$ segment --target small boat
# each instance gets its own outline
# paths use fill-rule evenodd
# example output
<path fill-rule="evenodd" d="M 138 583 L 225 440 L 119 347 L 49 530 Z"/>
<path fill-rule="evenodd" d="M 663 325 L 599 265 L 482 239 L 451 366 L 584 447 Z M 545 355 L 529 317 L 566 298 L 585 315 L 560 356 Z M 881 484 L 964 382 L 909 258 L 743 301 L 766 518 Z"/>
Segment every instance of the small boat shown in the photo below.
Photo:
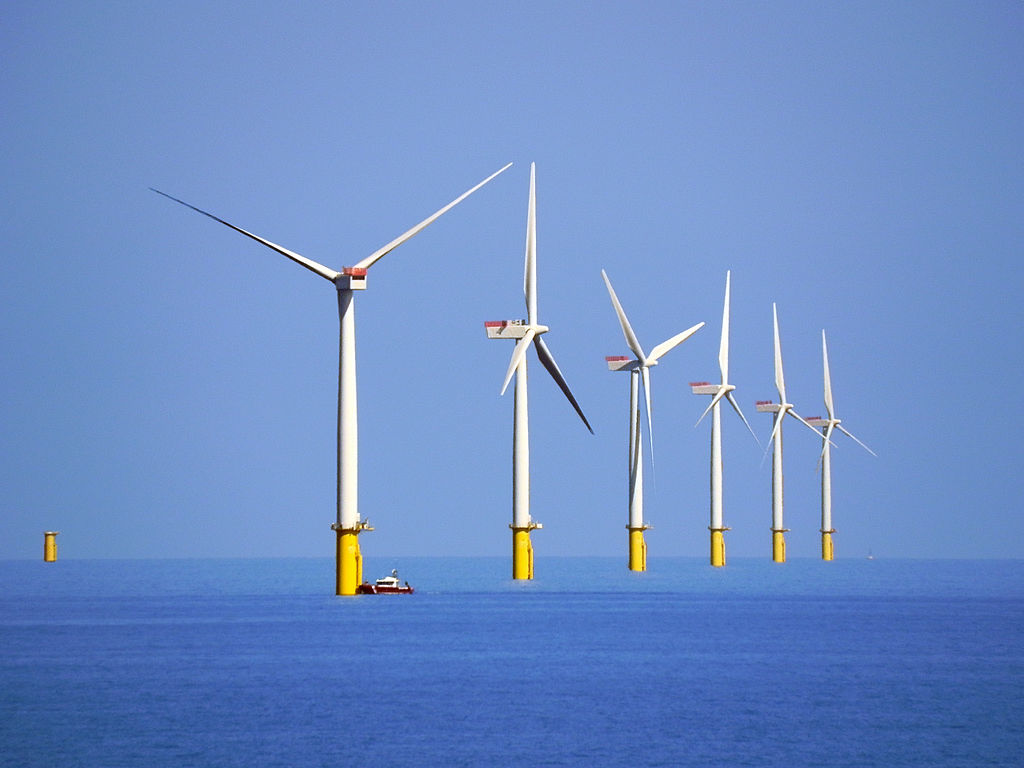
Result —
<path fill-rule="evenodd" d="M 368 582 L 364 582 L 358 586 L 356 590 L 357 594 L 412 594 L 414 590 L 407 581 L 400 583 L 398 576 L 397 570 L 393 569 L 390 576 L 385 577 L 378 579 L 372 585 Z"/>

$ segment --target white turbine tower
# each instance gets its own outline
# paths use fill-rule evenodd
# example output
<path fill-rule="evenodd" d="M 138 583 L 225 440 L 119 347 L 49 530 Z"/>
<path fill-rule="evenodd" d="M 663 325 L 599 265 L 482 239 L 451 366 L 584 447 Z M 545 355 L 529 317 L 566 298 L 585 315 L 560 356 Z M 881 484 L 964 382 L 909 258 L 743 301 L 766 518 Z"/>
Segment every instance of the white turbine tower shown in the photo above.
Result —
<path fill-rule="evenodd" d="M 501 391 L 503 395 L 515 373 L 513 444 L 513 513 L 510 527 L 513 532 L 513 579 L 533 579 L 533 553 L 530 534 L 533 529 L 543 527 L 531 518 L 529 498 L 529 432 L 526 352 L 532 342 L 538 358 L 561 389 L 588 429 L 593 431 L 541 336 L 550 329 L 538 323 L 536 260 L 536 214 L 535 165 L 531 164 L 524 276 L 524 292 L 527 310 L 527 320 L 495 321 L 484 322 L 487 336 L 492 339 L 515 339 L 516 343 Z"/>
<path fill-rule="evenodd" d="M 357 536 L 363 531 L 372 529 L 366 520 L 361 520 L 358 509 L 358 463 L 354 291 L 365 289 L 368 268 L 509 167 L 510 163 L 401 235 L 351 267 L 336 271 L 251 233 L 198 208 L 158 190 L 153 191 L 190 208 L 266 246 L 333 283 L 337 291 L 340 325 L 337 437 L 337 518 L 332 527 L 336 532 L 336 595 L 354 595 L 362 577 L 362 561 Z"/>
<path fill-rule="evenodd" d="M 648 421 L 648 431 L 653 460 L 653 439 L 650 384 L 650 368 L 656 364 L 663 355 L 687 339 L 703 326 L 701 322 L 661 343 L 654 347 L 649 355 L 645 354 L 636 336 L 605 272 L 601 271 L 626 341 L 634 356 L 633 361 L 626 357 L 607 357 L 606 361 L 611 371 L 630 371 L 630 421 L 628 459 L 629 499 L 627 528 L 629 532 L 629 569 L 633 571 L 646 571 L 646 548 L 643 531 L 650 527 L 643 522 L 643 475 L 642 440 L 638 399 L 639 381 L 642 376 Z"/>
<path fill-rule="evenodd" d="M 832 393 L 826 338 L 823 329 L 822 336 L 823 370 L 824 376 L 824 401 L 828 417 L 827 419 L 813 418 L 807 420 L 808 424 L 822 429 L 823 447 L 820 460 L 821 466 L 821 513 L 822 559 L 829 562 L 834 559 L 832 535 L 835 531 L 832 526 L 831 503 L 831 478 L 830 441 L 833 431 L 837 428 L 874 456 L 877 456 L 872 450 L 841 425 L 841 420 L 836 418 Z"/>
<path fill-rule="evenodd" d="M 772 470 L 772 557 L 775 562 L 785 562 L 786 558 L 784 534 L 787 530 L 783 526 L 783 481 L 782 458 L 782 425 L 786 415 L 791 415 L 818 435 L 817 430 L 795 412 L 794 406 L 787 401 L 783 371 L 780 339 L 776 305 L 773 303 L 775 374 L 775 381 L 780 400 L 780 404 L 775 404 L 770 401 L 758 401 L 756 407 L 759 412 L 770 412 L 774 414 L 770 443 L 774 443 Z"/>
<path fill-rule="evenodd" d="M 711 395 L 713 399 L 697 421 L 698 425 L 710 410 L 712 417 L 710 460 L 710 565 L 717 567 L 725 566 L 725 561 L 724 531 L 731 530 L 723 525 L 723 468 L 721 438 L 721 400 L 726 399 L 742 420 L 756 441 L 756 436 L 731 393 L 736 389 L 728 382 L 729 365 L 728 360 L 729 344 L 730 294 L 730 280 L 731 272 L 727 272 L 719 357 L 721 380 L 720 385 L 712 385 L 706 382 L 691 383 L 692 394 Z"/>

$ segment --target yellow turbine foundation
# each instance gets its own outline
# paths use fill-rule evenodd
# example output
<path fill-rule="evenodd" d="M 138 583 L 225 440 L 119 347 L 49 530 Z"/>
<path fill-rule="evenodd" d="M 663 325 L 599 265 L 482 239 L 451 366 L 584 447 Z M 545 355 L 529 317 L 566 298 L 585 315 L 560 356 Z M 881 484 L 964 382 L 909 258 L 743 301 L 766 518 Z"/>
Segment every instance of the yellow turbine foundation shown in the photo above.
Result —
<path fill-rule="evenodd" d="M 646 545 L 644 535 L 644 531 L 651 526 L 633 527 L 626 526 L 629 532 L 629 570 L 639 572 L 646 571 Z"/>
<path fill-rule="evenodd" d="M 513 580 L 532 580 L 534 576 L 534 559 L 530 533 L 532 529 L 540 526 L 532 523 L 526 527 L 510 527 L 513 531 Z"/>
<path fill-rule="evenodd" d="M 44 562 L 55 562 L 57 559 L 57 546 L 55 537 L 59 534 L 59 531 L 46 531 L 44 534 Z"/>
<path fill-rule="evenodd" d="M 711 532 L 710 547 L 710 564 L 714 567 L 723 567 L 726 563 L 724 535 L 724 531 L 730 530 L 730 528 L 708 528 Z"/>
<path fill-rule="evenodd" d="M 356 589 L 363 580 L 363 566 L 358 539 L 358 534 L 365 530 L 374 530 L 366 522 L 360 522 L 355 529 L 345 529 L 336 524 L 331 526 L 337 533 L 336 544 L 336 595 L 343 596 L 356 595 Z"/>
<path fill-rule="evenodd" d="M 822 531 L 822 559 L 825 561 L 832 561 L 834 558 L 832 535 L 835 531 L 834 529 L 827 531 Z"/>
<path fill-rule="evenodd" d="M 782 563 L 786 562 L 786 549 L 784 537 L 784 533 L 790 529 L 772 529 L 773 533 L 772 544 L 772 557 L 774 562 Z"/>

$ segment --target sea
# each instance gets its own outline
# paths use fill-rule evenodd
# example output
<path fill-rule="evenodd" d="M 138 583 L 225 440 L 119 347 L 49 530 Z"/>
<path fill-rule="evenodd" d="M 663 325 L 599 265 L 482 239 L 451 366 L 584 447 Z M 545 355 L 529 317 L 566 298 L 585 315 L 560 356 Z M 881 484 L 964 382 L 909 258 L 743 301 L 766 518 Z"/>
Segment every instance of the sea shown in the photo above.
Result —
<path fill-rule="evenodd" d="M 784 564 L 738 558 L 715 570 L 702 559 L 652 559 L 646 573 L 630 573 L 622 558 L 538 558 L 533 582 L 511 581 L 509 558 L 404 558 L 367 558 L 368 578 L 386 575 L 394 568 L 417 589 L 414 595 L 335 597 L 331 559 L 60 560 L 0 562 L 0 766 L 246 766 L 1019 766 L 1024 765 L 1024 560 L 793 559 Z"/>

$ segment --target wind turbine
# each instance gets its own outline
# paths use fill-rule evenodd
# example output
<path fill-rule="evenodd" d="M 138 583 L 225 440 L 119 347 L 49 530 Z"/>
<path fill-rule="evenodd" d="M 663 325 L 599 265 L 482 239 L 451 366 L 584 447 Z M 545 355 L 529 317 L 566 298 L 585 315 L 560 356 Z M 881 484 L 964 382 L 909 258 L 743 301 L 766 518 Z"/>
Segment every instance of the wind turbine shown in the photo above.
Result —
<path fill-rule="evenodd" d="M 717 567 L 725 566 L 724 531 L 731 530 L 723 525 L 722 499 L 723 495 L 723 469 L 721 439 L 721 400 L 726 399 L 745 424 L 753 437 L 759 443 L 756 436 L 739 407 L 732 393 L 735 387 L 728 382 L 729 321 L 730 317 L 730 282 L 731 272 L 727 271 L 719 357 L 721 380 L 720 385 L 712 385 L 706 382 L 691 383 L 692 394 L 711 395 L 713 399 L 697 421 L 698 426 L 710 410 L 712 417 L 710 459 L 710 565 Z"/>
<path fill-rule="evenodd" d="M 828 417 L 827 419 L 813 418 L 807 420 L 808 424 L 822 429 L 823 447 L 820 459 L 821 469 L 821 513 L 822 559 L 829 562 L 834 559 L 832 536 L 836 531 L 832 528 L 831 509 L 831 490 L 830 439 L 834 429 L 838 429 L 852 439 L 872 455 L 877 456 L 872 450 L 841 425 L 841 420 L 836 418 L 832 393 L 830 373 L 825 333 L 822 329 L 822 342 L 824 385 L 824 401 Z"/>
<path fill-rule="evenodd" d="M 795 412 L 794 406 L 787 400 L 784 381 L 777 309 L 773 302 L 775 381 L 780 400 L 780 404 L 775 404 L 770 401 L 758 401 L 756 405 L 758 412 L 770 412 L 774 414 L 770 443 L 774 442 L 772 470 L 772 549 L 773 561 L 781 563 L 786 561 L 784 534 L 788 529 L 783 528 L 783 483 L 782 460 L 782 425 L 786 415 L 791 415 L 818 435 L 817 430 Z"/>
<path fill-rule="evenodd" d="M 533 579 L 533 553 L 530 534 L 533 529 L 542 528 L 541 524 L 533 521 L 530 513 L 529 496 L 529 432 L 526 352 L 532 342 L 540 361 L 561 389 L 589 431 L 593 431 L 541 336 L 550 329 L 538 323 L 536 259 L 536 215 L 535 164 L 531 164 L 524 274 L 524 292 L 527 310 L 527 320 L 488 321 L 484 324 L 488 339 L 515 339 L 516 343 L 501 391 L 502 396 L 515 373 L 513 443 L 513 518 L 510 527 L 513 532 L 513 579 Z"/>
<path fill-rule="evenodd" d="M 629 569 L 633 571 L 646 571 L 646 548 L 643 531 L 650 527 L 643 523 L 643 477 L 642 438 L 640 425 L 638 396 L 639 382 L 642 376 L 648 421 L 648 432 L 651 445 L 653 467 L 653 436 L 651 410 L 650 368 L 656 365 L 662 356 L 687 339 L 703 326 L 703 321 L 655 346 L 648 356 L 643 350 L 604 270 L 602 275 L 627 343 L 634 355 L 634 360 L 621 356 L 605 357 L 610 371 L 630 371 L 630 423 L 628 456 L 629 500 L 627 528 L 629 532 Z"/>
<path fill-rule="evenodd" d="M 351 267 L 345 267 L 338 272 L 249 232 L 194 206 L 158 190 L 153 191 L 209 217 L 279 253 L 333 283 L 337 291 L 340 325 L 337 436 L 337 521 L 331 526 L 336 532 L 336 595 L 354 595 L 362 577 L 362 560 L 357 537 L 362 531 L 373 530 L 366 519 L 360 519 L 357 494 L 358 464 L 354 291 L 366 289 L 367 270 L 381 258 L 419 232 L 461 201 L 509 167 L 511 162 L 418 224 Z"/>

